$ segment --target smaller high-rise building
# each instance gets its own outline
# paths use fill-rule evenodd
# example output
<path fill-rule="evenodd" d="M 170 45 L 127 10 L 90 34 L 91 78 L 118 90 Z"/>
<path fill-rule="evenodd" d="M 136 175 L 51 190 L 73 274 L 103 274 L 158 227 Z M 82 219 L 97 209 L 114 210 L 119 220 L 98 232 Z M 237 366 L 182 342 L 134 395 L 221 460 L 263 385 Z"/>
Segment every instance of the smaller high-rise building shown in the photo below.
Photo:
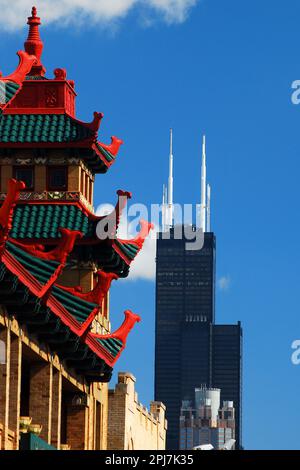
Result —
<path fill-rule="evenodd" d="M 224 449 L 228 443 L 235 441 L 235 409 L 232 401 L 224 401 L 221 408 L 220 403 L 221 389 L 201 387 L 195 390 L 194 402 L 188 401 L 183 401 L 182 404 L 180 418 L 180 449 L 187 450 L 210 444 L 216 450 Z M 229 445 L 233 448 L 232 444 Z"/>

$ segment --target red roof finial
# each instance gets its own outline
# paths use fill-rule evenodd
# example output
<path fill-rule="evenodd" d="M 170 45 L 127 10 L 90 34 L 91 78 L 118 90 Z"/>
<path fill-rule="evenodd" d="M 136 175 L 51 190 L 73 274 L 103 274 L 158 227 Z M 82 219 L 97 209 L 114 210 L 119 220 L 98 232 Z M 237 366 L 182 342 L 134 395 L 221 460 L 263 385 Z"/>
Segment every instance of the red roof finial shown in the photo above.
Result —
<path fill-rule="evenodd" d="M 32 8 L 32 16 L 28 18 L 29 32 L 27 40 L 24 45 L 25 46 L 25 50 L 28 54 L 33 55 L 37 58 L 38 63 L 32 67 L 31 71 L 30 71 L 29 75 L 42 76 L 44 75 L 46 71 L 41 62 L 41 58 L 43 49 L 43 43 L 40 37 L 39 28 L 41 22 L 40 17 L 37 16 L 37 9 L 34 5 Z"/>

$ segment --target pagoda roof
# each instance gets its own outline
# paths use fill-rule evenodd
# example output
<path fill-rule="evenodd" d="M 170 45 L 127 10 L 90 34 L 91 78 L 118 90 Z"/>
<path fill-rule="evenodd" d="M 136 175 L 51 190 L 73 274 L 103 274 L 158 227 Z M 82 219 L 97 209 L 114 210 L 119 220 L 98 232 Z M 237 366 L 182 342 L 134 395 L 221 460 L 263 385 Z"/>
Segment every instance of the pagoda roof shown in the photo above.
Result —
<path fill-rule="evenodd" d="M 12 149 L 17 148 L 75 148 L 77 153 L 94 173 L 105 173 L 114 162 L 123 141 L 113 135 L 111 144 L 105 144 L 99 141 L 98 133 L 103 114 L 95 112 L 92 122 L 86 123 L 77 119 L 75 115 L 75 99 L 76 95 L 73 80 L 67 80 L 67 73 L 65 69 L 58 68 L 54 70 L 54 79 L 44 77 L 46 71 L 41 61 L 43 45 L 39 32 L 40 19 L 37 15 L 37 10 L 33 7 L 32 16 L 28 18 L 29 32 L 28 38 L 24 45 L 26 50 L 18 52 L 19 64 L 16 70 L 8 76 L 4 77 L 0 74 L 0 148 Z"/>
<path fill-rule="evenodd" d="M 27 53 L 23 51 L 18 51 L 17 54 L 19 58 L 19 64 L 17 68 L 11 75 L 4 77 L 0 74 L 0 114 L 4 111 L 22 89 L 23 83 L 26 78 L 27 73 L 29 72 L 33 65 L 36 61 L 36 57 Z"/>
<path fill-rule="evenodd" d="M 93 137 L 93 131 L 87 126 L 66 114 L 4 114 L 0 120 L 0 140 L 1 144 L 10 144 L 39 143 L 57 143 L 78 142 Z"/>
<path fill-rule="evenodd" d="M 11 114 L 3 113 L 0 117 L 0 148 L 49 148 L 74 148 L 92 170 L 96 173 L 105 173 L 114 162 L 122 141 L 112 136 L 112 143 L 108 145 L 102 143 L 97 140 L 97 126 L 99 126 L 101 117 L 97 114 L 92 123 L 84 123 L 67 114 Z M 94 120 L 99 120 L 98 125 Z M 1 92 L 1 82 L 0 84 L 0 94 Z"/>
<path fill-rule="evenodd" d="M 119 278 L 116 274 L 98 271 L 98 282 L 94 289 L 84 294 L 78 286 L 71 287 L 65 287 L 59 284 L 58 280 L 78 239 L 82 238 L 83 234 L 79 230 L 60 229 L 62 236 L 56 247 L 50 251 L 46 251 L 39 245 L 26 246 L 11 237 L 12 222 L 15 205 L 21 191 L 24 187 L 24 183 L 10 179 L 8 194 L 0 210 L 0 302 L 30 329 L 36 329 L 36 334 L 40 337 L 46 336 L 47 342 L 55 352 L 60 350 L 58 344 L 63 345 L 63 349 L 68 351 L 68 357 L 76 369 L 82 370 L 83 362 L 78 363 L 78 352 L 83 355 L 83 359 L 88 359 L 86 366 L 89 374 L 95 365 L 99 366 L 99 358 L 103 363 L 100 370 L 106 369 L 106 379 L 97 377 L 97 380 L 109 380 L 111 369 L 125 347 L 128 334 L 134 325 L 140 318 L 129 310 L 125 311 L 125 319 L 121 327 L 112 334 L 100 335 L 92 332 L 91 327 L 94 320 L 102 307 L 102 303 L 110 287 L 112 280 Z M 74 341 L 77 345 L 74 352 Z"/>
<path fill-rule="evenodd" d="M 16 205 L 12 219 L 12 226 L 10 232 L 10 239 L 29 245 L 40 243 L 47 245 L 53 245 L 58 243 L 61 236 L 61 227 L 74 231 L 82 232 L 82 238 L 75 243 L 74 252 L 82 261 L 93 261 L 101 265 L 103 270 L 117 273 L 121 277 L 127 277 L 131 264 L 140 251 L 152 225 L 145 221 L 141 221 L 142 230 L 135 239 L 121 240 L 115 233 L 103 240 L 99 240 L 96 233 L 98 223 L 104 218 L 95 215 L 79 204 L 65 203 L 34 203 L 25 201 Z M 117 207 L 111 216 L 115 216 L 115 232 L 117 230 L 122 209 Z M 119 196 L 131 197 L 130 192 L 118 191 Z M 120 212 L 116 218 L 116 211 Z"/>

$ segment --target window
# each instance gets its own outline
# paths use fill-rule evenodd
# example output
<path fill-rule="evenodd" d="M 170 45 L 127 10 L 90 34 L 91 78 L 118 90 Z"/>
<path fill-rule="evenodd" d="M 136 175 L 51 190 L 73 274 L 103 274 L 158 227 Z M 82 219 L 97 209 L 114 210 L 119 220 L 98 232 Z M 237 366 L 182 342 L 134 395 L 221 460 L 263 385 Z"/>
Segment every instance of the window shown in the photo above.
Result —
<path fill-rule="evenodd" d="M 34 169 L 31 167 L 14 167 L 14 178 L 17 180 L 22 181 L 26 184 L 25 190 L 33 190 L 34 188 Z"/>
<path fill-rule="evenodd" d="M 48 190 L 53 191 L 62 191 L 67 190 L 67 167 L 48 167 L 47 174 L 47 176 Z"/>

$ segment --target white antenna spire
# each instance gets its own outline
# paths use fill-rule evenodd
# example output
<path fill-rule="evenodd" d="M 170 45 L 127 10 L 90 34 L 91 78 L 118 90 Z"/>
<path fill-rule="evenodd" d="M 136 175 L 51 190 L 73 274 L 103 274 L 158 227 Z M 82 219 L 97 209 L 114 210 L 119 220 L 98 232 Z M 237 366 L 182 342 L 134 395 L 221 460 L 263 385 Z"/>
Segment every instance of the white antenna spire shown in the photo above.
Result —
<path fill-rule="evenodd" d="M 206 232 L 206 138 L 207 137 L 203 136 L 202 153 L 202 157 L 201 178 L 201 191 L 200 222 L 200 228 L 202 228 L 203 232 Z"/>
<path fill-rule="evenodd" d="M 211 187 L 208 183 L 207 188 L 207 232 L 210 232 L 211 230 Z"/>
<path fill-rule="evenodd" d="M 167 213 L 166 222 L 169 228 L 173 226 L 173 217 L 174 213 L 173 200 L 173 131 L 171 127 L 170 132 L 170 145 L 169 166 L 169 177 L 168 181 L 167 208 Z"/>
<path fill-rule="evenodd" d="M 167 189 L 164 183 L 163 186 L 163 190 L 162 207 L 162 231 L 164 232 L 166 228 L 166 205 L 167 193 Z"/>

